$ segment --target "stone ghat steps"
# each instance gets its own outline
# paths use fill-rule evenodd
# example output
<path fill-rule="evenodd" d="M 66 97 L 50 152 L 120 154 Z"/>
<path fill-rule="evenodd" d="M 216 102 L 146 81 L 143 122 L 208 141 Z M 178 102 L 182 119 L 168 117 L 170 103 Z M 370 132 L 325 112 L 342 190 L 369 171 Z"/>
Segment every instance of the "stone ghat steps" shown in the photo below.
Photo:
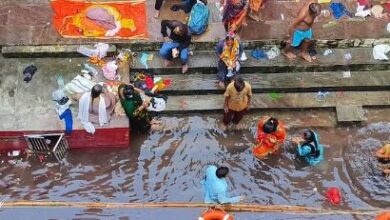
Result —
<path fill-rule="evenodd" d="M 332 49 L 333 53 L 327 56 L 323 55 L 324 49 L 318 49 L 317 59 L 315 62 L 309 63 L 299 58 L 293 61 L 287 59 L 285 56 L 281 55 L 271 60 L 266 59 L 256 60 L 250 56 L 251 52 L 250 50 L 246 50 L 245 52 L 248 58 L 245 62 L 242 63 L 240 73 L 279 73 L 302 72 L 342 71 L 350 70 L 353 71 L 361 71 L 386 70 L 390 68 L 390 61 L 379 61 L 374 59 L 372 53 L 372 48 L 349 48 L 347 49 Z M 217 59 L 214 50 L 210 51 L 194 51 L 194 55 L 190 57 L 188 74 L 194 73 L 211 74 L 215 74 L 217 71 Z M 135 64 L 132 68 L 132 71 L 144 71 L 159 74 L 176 74 L 181 73 L 181 63 L 177 60 L 172 64 L 168 66 L 164 66 L 163 59 L 159 56 L 158 52 L 149 52 L 154 55 L 152 60 L 148 62 L 148 69 L 146 70 L 144 65 L 140 63 L 139 57 L 135 59 Z M 346 58 L 350 53 L 351 59 Z"/>
<path fill-rule="evenodd" d="M 351 91 L 379 91 L 390 90 L 390 72 L 386 71 L 351 71 L 349 76 L 339 70 L 334 72 L 304 72 L 282 73 L 274 73 L 240 74 L 240 76 L 251 84 L 253 93 L 270 93 L 309 92 L 328 91 L 332 92 Z M 223 94 L 224 91 L 217 86 L 217 80 L 215 75 L 211 74 L 174 74 L 170 75 L 164 75 L 163 78 L 172 80 L 172 85 L 162 92 L 168 96 L 183 95 L 196 95 L 219 94 Z"/>
<path fill-rule="evenodd" d="M 284 93 L 275 95 L 263 93 L 255 93 L 252 98 L 251 111 L 270 110 L 315 109 L 329 109 L 337 112 L 337 122 L 356 122 L 366 120 L 365 113 L 363 107 L 382 107 L 386 108 L 390 107 L 390 91 L 340 91 L 338 92 L 330 92 L 327 96 L 320 99 L 316 96 L 316 93 L 310 93 L 306 92 L 302 93 Z M 164 113 L 170 115 L 184 113 L 195 113 L 218 112 L 222 114 L 223 110 L 224 97 L 222 95 L 214 94 L 208 95 L 186 95 L 170 96 L 168 99 L 168 103 L 167 108 Z"/>

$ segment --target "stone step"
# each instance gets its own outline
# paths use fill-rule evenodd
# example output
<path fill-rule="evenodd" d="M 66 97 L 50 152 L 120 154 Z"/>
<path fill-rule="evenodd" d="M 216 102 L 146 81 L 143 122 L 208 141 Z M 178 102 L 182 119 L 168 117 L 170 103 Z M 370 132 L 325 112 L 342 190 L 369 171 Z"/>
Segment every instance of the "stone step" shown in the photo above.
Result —
<path fill-rule="evenodd" d="M 260 93 L 254 94 L 252 98 L 251 110 L 276 110 L 299 109 L 310 109 L 329 108 L 334 109 L 339 106 L 383 107 L 388 108 L 390 107 L 390 91 L 350 91 L 346 92 L 330 92 L 325 98 L 321 99 L 317 98 L 317 93 L 285 93 L 276 95 Z M 214 94 L 212 95 L 192 95 L 170 96 L 168 100 L 167 110 L 163 113 L 167 114 L 210 112 L 218 112 L 222 113 L 223 109 L 224 97 L 221 95 Z M 345 115 L 344 118 L 348 118 Z"/>
<path fill-rule="evenodd" d="M 51 45 L 29 46 L 2 46 L 1 51 L 2 55 L 7 58 L 27 58 L 48 57 L 83 57 L 85 56 L 77 52 L 77 49 L 81 46 L 85 46 L 89 47 L 94 44 L 86 44 L 84 45 Z M 110 56 L 115 55 L 116 51 L 116 46 L 111 44 L 106 55 Z"/>
<path fill-rule="evenodd" d="M 253 93 L 278 92 L 308 92 L 329 91 L 369 91 L 390 90 L 390 74 L 386 71 L 370 71 L 372 72 L 362 71 L 350 72 L 350 77 L 346 78 L 341 71 L 338 72 L 310 72 L 278 73 L 239 74 L 243 79 L 251 83 Z M 176 74 L 172 75 L 164 75 L 163 78 L 172 80 L 172 85 L 162 92 L 168 95 L 179 95 L 222 94 L 224 91 L 219 88 L 216 83 L 216 76 L 213 74 Z"/>
<path fill-rule="evenodd" d="M 249 49 L 245 51 L 248 58 L 244 63 L 243 61 L 240 72 L 245 73 L 260 73 L 305 72 L 335 71 L 346 70 L 356 71 L 373 70 L 387 70 L 390 66 L 390 62 L 386 61 L 379 61 L 374 59 L 372 53 L 372 48 L 350 48 L 346 49 L 333 49 L 333 54 L 326 56 L 322 55 L 325 49 L 318 49 L 317 61 L 310 63 L 298 58 L 294 61 L 288 60 L 285 56 L 281 55 L 271 60 L 266 59 L 258 60 L 255 59 L 250 56 L 251 52 Z M 217 59 L 214 51 L 194 51 L 194 55 L 190 57 L 188 73 L 192 73 L 215 74 L 217 70 Z M 176 59 L 174 63 L 166 67 L 165 68 L 163 60 L 157 52 L 149 52 L 154 55 L 152 60 L 148 62 L 148 69 L 146 70 L 144 65 L 140 63 L 140 53 L 131 71 L 144 71 L 159 74 L 172 74 L 181 73 L 181 63 Z M 346 54 L 350 54 L 352 58 L 349 60 L 345 58 Z"/>

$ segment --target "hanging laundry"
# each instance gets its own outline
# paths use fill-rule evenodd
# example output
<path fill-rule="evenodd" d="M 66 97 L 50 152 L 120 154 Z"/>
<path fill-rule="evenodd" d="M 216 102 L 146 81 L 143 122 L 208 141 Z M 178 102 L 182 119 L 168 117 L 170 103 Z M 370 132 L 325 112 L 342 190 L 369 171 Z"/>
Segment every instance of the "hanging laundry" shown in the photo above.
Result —
<path fill-rule="evenodd" d="M 374 59 L 379 60 L 389 60 L 388 56 L 386 55 L 389 51 L 390 53 L 390 46 L 388 45 L 381 44 L 379 45 L 374 46 L 373 51 L 373 55 Z"/>

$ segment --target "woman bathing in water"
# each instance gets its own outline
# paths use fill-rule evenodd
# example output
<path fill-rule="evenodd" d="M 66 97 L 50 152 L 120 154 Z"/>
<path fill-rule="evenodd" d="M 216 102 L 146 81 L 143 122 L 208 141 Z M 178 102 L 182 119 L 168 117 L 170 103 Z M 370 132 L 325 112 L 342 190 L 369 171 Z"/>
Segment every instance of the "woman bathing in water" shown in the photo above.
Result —
<path fill-rule="evenodd" d="M 311 42 L 310 42 L 313 36 L 312 27 L 314 21 L 321 11 L 321 6 L 314 0 L 310 0 L 303 6 L 299 12 L 298 16 L 292 23 L 288 31 L 288 45 L 284 48 L 283 53 L 286 57 L 292 60 L 296 58 L 296 56 L 293 52 L 294 48 L 300 47 L 300 51 L 298 56 L 311 63 L 316 58 L 310 56 L 307 51 L 309 46 Z"/>

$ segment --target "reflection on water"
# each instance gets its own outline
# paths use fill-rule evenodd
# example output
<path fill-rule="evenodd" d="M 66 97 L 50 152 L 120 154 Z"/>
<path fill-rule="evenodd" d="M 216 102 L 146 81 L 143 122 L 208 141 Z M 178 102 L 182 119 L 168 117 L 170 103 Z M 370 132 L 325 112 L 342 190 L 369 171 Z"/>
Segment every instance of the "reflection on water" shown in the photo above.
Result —
<path fill-rule="evenodd" d="M 1 156 L 0 181 L 2 196 L 9 196 L 9 200 L 54 200 L 77 201 L 138 202 L 161 202 L 165 201 L 176 202 L 201 202 L 203 198 L 200 181 L 203 177 L 205 168 L 209 164 L 228 165 L 231 169 L 229 180 L 232 195 L 244 194 L 248 203 L 298 205 L 328 208 L 332 206 L 324 199 L 324 193 L 328 187 L 339 187 L 343 195 L 343 203 L 336 208 L 344 209 L 378 207 L 383 208 L 390 207 L 390 182 L 385 180 L 377 168 L 377 162 L 371 153 L 386 142 L 390 142 L 390 123 L 378 123 L 359 128 L 322 128 L 317 130 L 325 147 L 325 160 L 318 166 L 308 167 L 296 160 L 293 146 L 288 141 L 278 156 L 261 161 L 255 159 L 251 153 L 256 130 L 254 120 L 250 124 L 249 129 L 240 132 L 236 131 L 222 132 L 218 127 L 219 120 L 212 117 L 191 116 L 179 118 L 162 118 L 168 128 L 164 131 L 146 136 L 132 137 L 132 149 L 72 150 L 61 166 L 51 162 L 43 164 L 34 159 L 11 160 L 5 155 Z M 75 216 L 103 218 L 104 214 L 116 219 L 123 215 L 134 216 L 140 215 L 135 219 L 146 219 L 153 210 L 142 211 L 86 210 L 61 210 L 61 216 Z M 267 216 L 273 219 L 297 219 L 297 215 L 256 214 L 256 216 Z M 0 211 L 3 216 L 17 214 L 24 215 L 18 209 Z M 252 213 L 241 213 L 239 219 L 259 219 Z M 199 213 L 199 210 L 177 210 L 178 217 L 183 213 Z M 289 138 L 299 134 L 302 130 L 289 129 Z M 335 216 L 331 219 L 354 219 L 350 216 Z M 159 211 L 163 213 L 171 213 L 176 211 L 172 210 Z M 315 218 L 309 215 L 307 219 Z M 317 219 L 329 219 L 327 217 Z"/>

